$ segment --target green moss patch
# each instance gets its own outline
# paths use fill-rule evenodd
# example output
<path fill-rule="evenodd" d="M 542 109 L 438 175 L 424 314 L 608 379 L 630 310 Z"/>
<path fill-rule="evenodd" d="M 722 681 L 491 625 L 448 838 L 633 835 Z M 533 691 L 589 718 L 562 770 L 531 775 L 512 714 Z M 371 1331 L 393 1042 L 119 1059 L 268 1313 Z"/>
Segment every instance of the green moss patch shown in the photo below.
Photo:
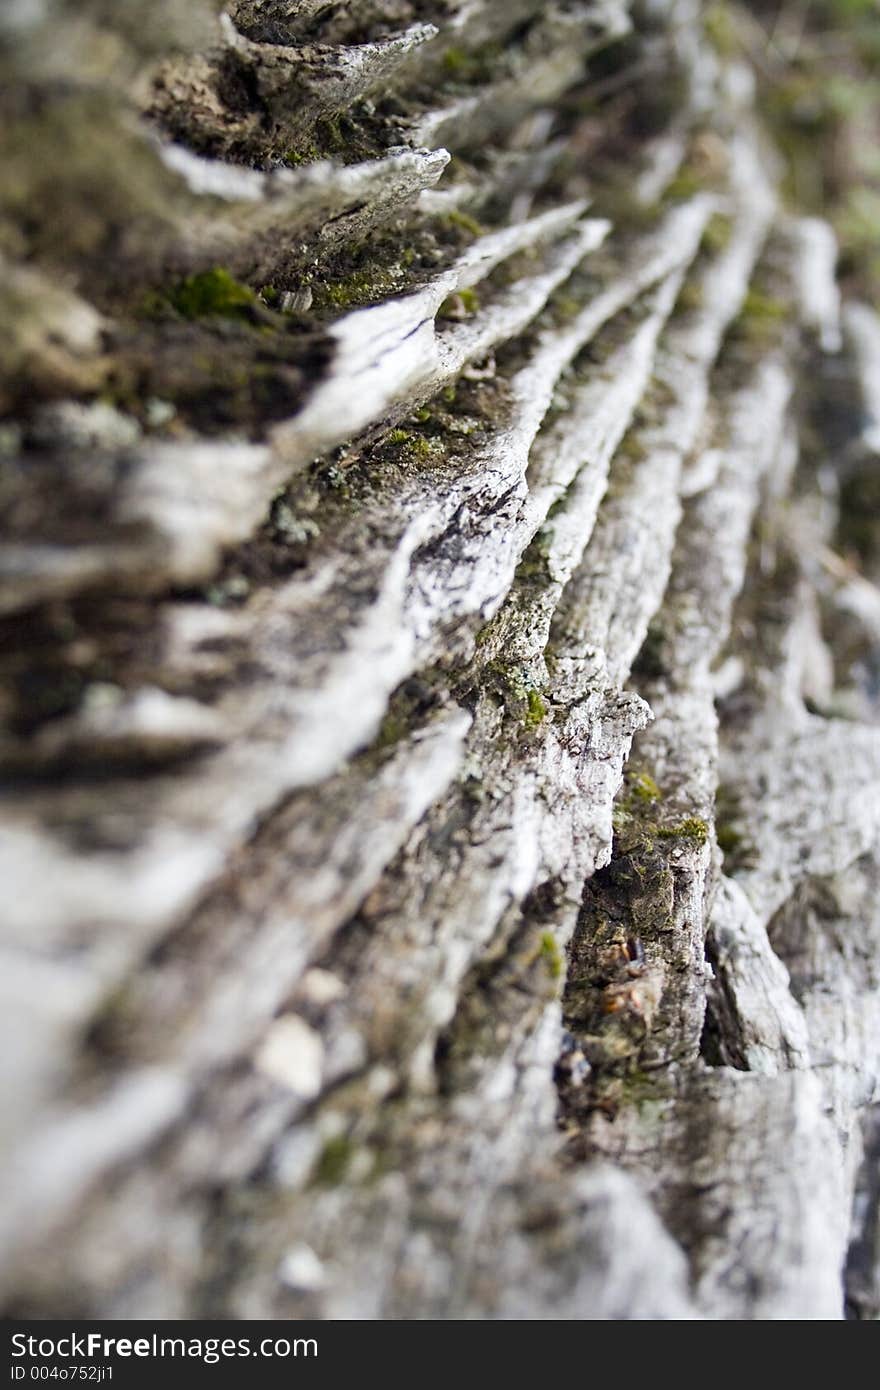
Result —
<path fill-rule="evenodd" d="M 218 267 L 188 277 L 178 286 L 164 293 L 164 299 L 176 312 L 186 319 L 194 320 L 212 316 L 235 318 L 247 317 L 257 301 L 257 297 L 252 290 L 239 282 L 225 269 Z"/>
<path fill-rule="evenodd" d="M 705 844 L 709 835 L 709 826 L 705 821 L 697 817 L 688 817 L 674 825 L 658 827 L 656 831 L 658 838 L 665 839 L 683 839 L 692 841 L 700 845 Z"/>
<path fill-rule="evenodd" d="M 539 954 L 553 980 L 558 980 L 562 976 L 564 968 L 564 959 L 558 943 L 553 933 L 549 930 L 543 932 L 540 939 Z"/>

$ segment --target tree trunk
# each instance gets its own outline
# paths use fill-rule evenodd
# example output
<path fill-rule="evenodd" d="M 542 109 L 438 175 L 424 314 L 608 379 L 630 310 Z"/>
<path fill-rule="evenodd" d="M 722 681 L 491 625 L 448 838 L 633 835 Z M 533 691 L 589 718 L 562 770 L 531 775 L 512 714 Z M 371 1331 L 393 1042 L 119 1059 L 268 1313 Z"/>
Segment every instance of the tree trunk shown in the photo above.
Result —
<path fill-rule="evenodd" d="M 877 495 L 880 323 L 850 283 L 841 309 L 831 227 L 790 200 L 761 97 L 757 20 L 692 1 L 385 0 L 200 2 L 18 0 L 0 18 L 4 192 L 0 213 L 4 563 L 3 1042 L 5 1061 L 2 1296 L 7 1313 L 41 1316 L 419 1318 L 876 1318 L 880 1126 L 880 684 Z"/>

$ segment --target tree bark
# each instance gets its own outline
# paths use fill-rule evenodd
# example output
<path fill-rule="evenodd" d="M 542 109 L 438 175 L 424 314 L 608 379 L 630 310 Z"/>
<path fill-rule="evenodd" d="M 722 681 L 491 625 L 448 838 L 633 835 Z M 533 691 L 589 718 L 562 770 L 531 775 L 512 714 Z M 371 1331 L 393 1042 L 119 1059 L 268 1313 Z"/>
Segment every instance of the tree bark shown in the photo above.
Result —
<path fill-rule="evenodd" d="M 420 1318 L 875 1318 L 878 1314 L 880 610 L 871 488 L 880 446 L 880 321 L 851 294 L 841 308 L 831 227 L 782 199 L 780 165 L 745 53 L 718 50 L 695 0 L 630 9 L 624 0 L 375 0 L 93 4 L 20 0 L 0 20 L 5 191 L 0 212 L 0 444 L 5 470 L 3 926 L 3 1308 L 33 1316 Z"/>

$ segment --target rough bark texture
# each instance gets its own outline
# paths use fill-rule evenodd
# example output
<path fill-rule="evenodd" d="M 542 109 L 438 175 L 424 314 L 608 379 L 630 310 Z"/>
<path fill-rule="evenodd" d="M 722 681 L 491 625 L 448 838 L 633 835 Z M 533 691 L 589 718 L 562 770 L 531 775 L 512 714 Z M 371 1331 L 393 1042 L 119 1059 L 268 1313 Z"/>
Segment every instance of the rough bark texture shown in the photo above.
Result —
<path fill-rule="evenodd" d="M 708 42 L 695 0 L 661 0 L 633 14 L 623 0 L 392 0 L 208 3 L 17 0 L 0 17 L 4 185 L 0 240 L 5 795 L 2 804 L 3 1308 L 17 1314 L 114 1317 L 873 1318 L 880 1312 L 880 859 L 880 601 L 875 504 L 880 431 L 880 322 L 863 303 L 839 304 L 832 231 L 780 199 L 780 161 L 756 112 L 752 69 Z"/>

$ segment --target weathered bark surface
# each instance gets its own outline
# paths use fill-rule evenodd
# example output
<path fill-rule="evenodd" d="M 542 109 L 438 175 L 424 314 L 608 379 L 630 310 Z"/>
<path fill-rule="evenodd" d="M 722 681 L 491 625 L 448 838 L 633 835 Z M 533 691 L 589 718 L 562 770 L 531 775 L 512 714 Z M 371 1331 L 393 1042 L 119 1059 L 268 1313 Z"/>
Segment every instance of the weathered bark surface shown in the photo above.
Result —
<path fill-rule="evenodd" d="M 4 681 L 3 917 L 2 1306 L 26 1314 L 194 1317 L 873 1318 L 880 1312 L 880 858 L 880 607 L 871 484 L 880 451 L 880 322 L 863 303 L 839 303 L 831 229 L 782 203 L 779 162 L 756 111 L 751 69 L 708 43 L 694 0 L 669 0 L 632 15 L 623 0 L 383 0 L 161 4 L 18 0 L 0 18 L 5 189 L 0 215 Z"/>

